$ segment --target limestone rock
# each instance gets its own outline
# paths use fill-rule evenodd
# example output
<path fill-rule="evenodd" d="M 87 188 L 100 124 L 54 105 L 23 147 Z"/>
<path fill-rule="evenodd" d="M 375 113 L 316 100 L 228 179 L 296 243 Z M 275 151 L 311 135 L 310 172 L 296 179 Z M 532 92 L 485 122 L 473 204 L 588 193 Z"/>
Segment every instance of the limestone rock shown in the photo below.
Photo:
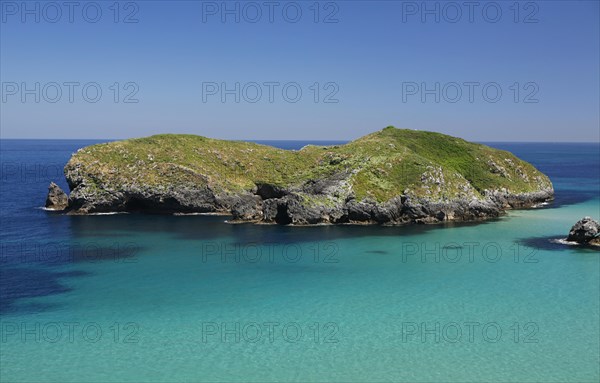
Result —
<path fill-rule="evenodd" d="M 45 204 L 46 208 L 54 210 L 64 210 L 68 205 L 68 198 L 65 192 L 55 183 L 51 182 L 48 188 L 48 192 Z"/>
<path fill-rule="evenodd" d="M 572 241 L 584 244 L 590 243 L 592 241 L 597 242 L 596 238 L 600 232 L 600 223 L 599 223 L 588 216 L 581 219 L 573 226 L 569 232 L 567 239 L 568 241 Z"/>

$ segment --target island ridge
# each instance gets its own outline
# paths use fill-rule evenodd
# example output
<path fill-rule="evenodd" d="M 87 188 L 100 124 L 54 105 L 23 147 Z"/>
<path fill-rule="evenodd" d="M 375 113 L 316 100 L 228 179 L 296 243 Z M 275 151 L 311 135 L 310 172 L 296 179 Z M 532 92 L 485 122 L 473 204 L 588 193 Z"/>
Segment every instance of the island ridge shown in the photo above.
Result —
<path fill-rule="evenodd" d="M 308 145 L 299 150 L 285 150 L 249 142 L 221 140 L 192 135 L 166 134 L 94 145 L 79 149 L 63 169 L 71 192 L 67 202 L 53 208 L 72 214 L 86 214 L 108 212 L 182 213 L 220 213 L 233 215 L 232 221 L 302 225 L 359 223 L 392 225 L 412 223 L 432 223 L 448 221 L 476 221 L 500 216 L 506 209 L 532 207 L 552 199 L 555 191 L 549 178 L 528 163 L 507 152 L 438 133 L 388 127 L 343 145 L 327 146 Z M 50 190 L 55 199 L 65 201 L 54 184 Z"/>

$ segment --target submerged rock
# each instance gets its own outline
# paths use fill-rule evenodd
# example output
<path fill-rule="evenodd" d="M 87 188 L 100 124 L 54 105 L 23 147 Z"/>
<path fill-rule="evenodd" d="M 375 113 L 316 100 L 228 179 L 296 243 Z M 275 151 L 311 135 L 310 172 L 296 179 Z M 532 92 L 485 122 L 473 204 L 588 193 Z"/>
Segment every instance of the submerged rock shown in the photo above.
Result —
<path fill-rule="evenodd" d="M 45 204 L 46 208 L 54 210 L 63 210 L 67 208 L 68 204 L 68 198 L 65 192 L 55 183 L 51 182 L 48 188 L 48 192 Z"/>
<path fill-rule="evenodd" d="M 597 237 L 600 232 L 600 223 L 587 216 L 578 221 L 571 229 L 568 234 L 567 241 L 578 242 L 576 243 L 585 244 L 600 245 L 600 238 Z"/>

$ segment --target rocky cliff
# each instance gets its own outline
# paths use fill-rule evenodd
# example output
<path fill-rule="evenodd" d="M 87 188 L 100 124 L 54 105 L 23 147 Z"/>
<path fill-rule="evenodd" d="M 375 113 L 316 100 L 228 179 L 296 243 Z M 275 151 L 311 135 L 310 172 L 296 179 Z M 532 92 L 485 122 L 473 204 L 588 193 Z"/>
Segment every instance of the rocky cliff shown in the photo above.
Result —
<path fill-rule="evenodd" d="M 295 152 L 253 143 L 212 139 L 191 135 L 159 135 L 90 146 L 76 152 L 65 167 L 65 174 L 71 191 L 66 210 L 69 214 L 123 211 L 157 213 L 221 213 L 234 215 L 232 220 L 282 224 L 357 223 L 394 224 L 481 220 L 499 216 L 505 209 L 530 207 L 553 198 L 553 188 L 549 179 L 531 165 L 506 152 L 437 133 L 398 129 L 389 127 L 343 145 L 322 147 L 309 145 Z"/>

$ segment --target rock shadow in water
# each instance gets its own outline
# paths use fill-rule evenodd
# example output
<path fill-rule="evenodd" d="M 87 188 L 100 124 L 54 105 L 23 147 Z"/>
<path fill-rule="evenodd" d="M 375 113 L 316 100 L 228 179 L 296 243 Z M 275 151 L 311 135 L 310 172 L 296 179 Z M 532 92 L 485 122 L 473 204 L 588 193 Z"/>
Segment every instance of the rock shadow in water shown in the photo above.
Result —
<path fill-rule="evenodd" d="M 86 276 L 90 274 L 80 271 L 60 272 L 33 267 L 10 267 L 0 269 L 0 314 L 17 313 L 19 314 L 26 313 L 40 312 L 59 308 L 57 304 L 31 303 L 19 304 L 19 300 L 62 294 L 73 290 L 59 281 L 63 278 L 69 278 Z"/>
<path fill-rule="evenodd" d="M 553 236 L 543 237 L 531 237 L 518 240 L 517 243 L 534 249 L 550 251 L 564 251 L 568 249 L 576 250 L 586 252 L 600 252 L 600 247 L 583 244 L 576 244 L 565 241 L 565 236 L 557 235 Z"/>

